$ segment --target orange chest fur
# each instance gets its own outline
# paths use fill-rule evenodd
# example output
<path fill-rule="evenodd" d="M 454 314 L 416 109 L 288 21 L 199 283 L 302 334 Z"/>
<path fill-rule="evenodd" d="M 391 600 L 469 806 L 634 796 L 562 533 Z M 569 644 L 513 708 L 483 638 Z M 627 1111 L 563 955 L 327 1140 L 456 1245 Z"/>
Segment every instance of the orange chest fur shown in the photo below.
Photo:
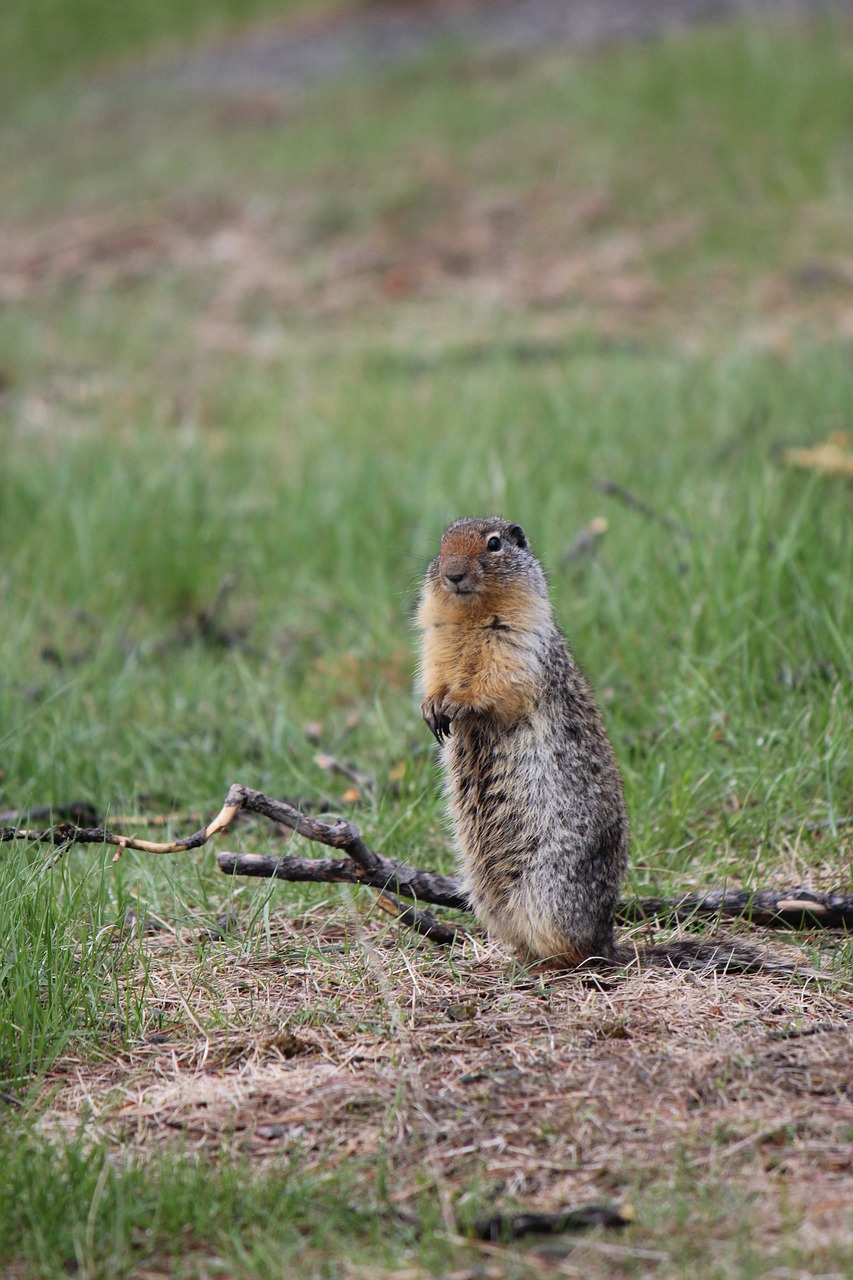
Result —
<path fill-rule="evenodd" d="M 526 711 L 539 688 L 540 673 L 535 632 L 513 626 L 518 617 L 517 611 L 504 608 L 499 613 L 486 609 L 472 610 L 468 605 L 464 612 L 457 602 L 426 597 L 421 610 L 420 623 L 424 629 L 421 672 L 426 698 L 438 699 L 448 696 L 459 703 L 497 715 L 500 719 L 513 720 Z M 526 601 L 525 622 L 530 623 L 530 603 Z"/>

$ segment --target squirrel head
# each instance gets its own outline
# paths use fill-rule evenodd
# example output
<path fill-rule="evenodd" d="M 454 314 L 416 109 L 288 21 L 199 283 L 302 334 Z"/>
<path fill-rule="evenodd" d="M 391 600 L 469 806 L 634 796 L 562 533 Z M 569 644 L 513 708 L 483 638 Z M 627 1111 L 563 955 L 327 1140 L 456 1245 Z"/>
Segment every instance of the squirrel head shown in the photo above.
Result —
<path fill-rule="evenodd" d="M 522 527 L 496 516 L 482 518 L 459 518 L 447 528 L 442 538 L 439 554 L 428 567 L 424 592 L 434 603 L 461 620 L 466 614 L 523 609 L 524 598 L 547 599 L 547 587 L 542 569 L 530 548 Z"/>

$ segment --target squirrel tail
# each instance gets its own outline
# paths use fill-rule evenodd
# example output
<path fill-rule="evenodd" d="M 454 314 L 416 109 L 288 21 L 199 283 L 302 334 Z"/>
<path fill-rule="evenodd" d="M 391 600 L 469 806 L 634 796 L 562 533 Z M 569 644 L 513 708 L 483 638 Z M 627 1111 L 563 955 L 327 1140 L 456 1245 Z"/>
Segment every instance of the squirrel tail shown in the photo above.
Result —
<path fill-rule="evenodd" d="M 717 942 L 683 939 L 653 944 L 617 945 L 609 962 L 625 966 L 683 969 L 724 974 L 771 974 L 795 977 L 817 976 L 817 972 L 805 966 L 792 965 L 773 957 L 767 950 L 750 944 L 724 939 Z"/>
<path fill-rule="evenodd" d="M 825 978 L 829 976 L 805 962 L 783 960 L 767 949 L 750 943 L 723 938 L 718 940 L 681 939 L 657 943 L 618 944 L 614 941 L 604 949 L 579 961 L 575 952 L 545 957 L 519 957 L 525 965 L 545 970 L 560 969 L 597 974 L 618 969 L 688 970 L 696 973 L 717 974 L 770 975 L 795 979 L 799 981 Z"/>

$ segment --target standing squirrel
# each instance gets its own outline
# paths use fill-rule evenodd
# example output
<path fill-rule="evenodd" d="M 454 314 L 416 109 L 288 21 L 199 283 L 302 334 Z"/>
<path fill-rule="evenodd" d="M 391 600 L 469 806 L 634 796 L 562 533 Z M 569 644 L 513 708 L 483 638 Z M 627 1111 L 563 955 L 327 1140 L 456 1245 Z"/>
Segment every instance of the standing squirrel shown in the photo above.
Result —
<path fill-rule="evenodd" d="M 617 946 L 614 934 L 615 911 L 628 864 L 629 834 L 621 774 L 593 695 L 555 620 L 543 571 L 519 525 L 497 517 L 456 519 L 444 532 L 439 554 L 428 566 L 417 618 L 423 633 L 421 672 L 424 694 L 421 713 L 442 749 L 463 885 L 476 915 L 521 961 L 572 967 L 591 959 L 624 964 L 637 958 L 635 948 Z M 716 968 L 759 969 L 767 963 L 756 949 L 728 943 L 723 947 L 687 941 L 642 949 L 644 957 L 668 964 L 709 964 Z"/>

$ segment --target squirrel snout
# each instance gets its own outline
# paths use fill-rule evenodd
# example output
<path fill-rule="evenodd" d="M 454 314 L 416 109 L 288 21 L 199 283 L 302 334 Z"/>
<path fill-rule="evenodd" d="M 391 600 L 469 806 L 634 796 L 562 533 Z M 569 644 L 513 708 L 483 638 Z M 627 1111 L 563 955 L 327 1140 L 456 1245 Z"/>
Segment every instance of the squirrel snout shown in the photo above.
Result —
<path fill-rule="evenodd" d="M 454 594 L 466 594 L 476 591 L 480 577 L 477 564 L 466 557 L 456 555 L 443 558 L 441 565 L 441 580 L 448 591 Z"/>

